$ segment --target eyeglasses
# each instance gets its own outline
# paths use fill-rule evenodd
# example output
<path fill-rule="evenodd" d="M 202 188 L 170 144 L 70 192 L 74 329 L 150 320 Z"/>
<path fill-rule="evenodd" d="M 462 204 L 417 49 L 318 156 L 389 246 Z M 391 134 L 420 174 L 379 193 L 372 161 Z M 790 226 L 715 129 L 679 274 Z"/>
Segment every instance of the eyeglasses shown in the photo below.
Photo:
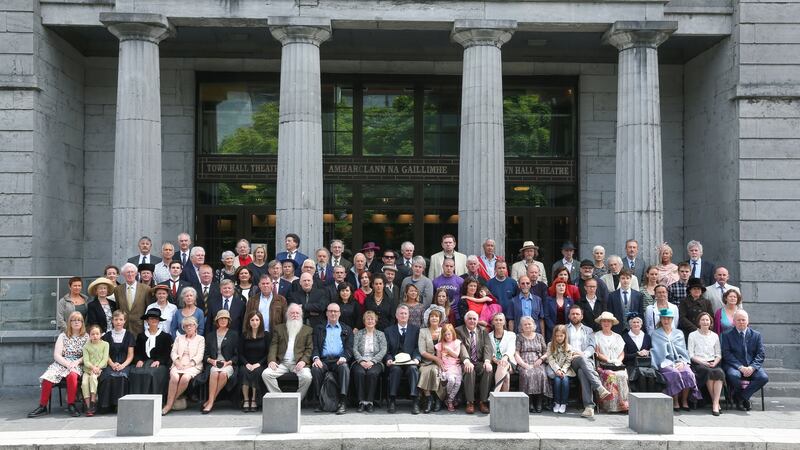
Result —
<path fill-rule="evenodd" d="M 83 320 L 81 319 L 74 319 L 70 320 L 70 322 L 83 322 Z"/>
<path fill-rule="evenodd" d="M 395 256 L 393 255 L 384 255 L 383 258 L 391 259 L 395 259 Z"/>

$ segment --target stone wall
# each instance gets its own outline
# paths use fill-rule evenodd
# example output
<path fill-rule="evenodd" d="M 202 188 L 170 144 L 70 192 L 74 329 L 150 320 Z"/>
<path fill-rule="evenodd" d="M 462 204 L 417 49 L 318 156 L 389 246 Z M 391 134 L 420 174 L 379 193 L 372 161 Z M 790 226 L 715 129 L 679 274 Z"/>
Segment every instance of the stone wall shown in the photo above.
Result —
<path fill-rule="evenodd" d="M 591 258 L 591 248 L 595 245 L 605 246 L 607 255 L 615 254 L 624 255 L 624 249 L 614 248 L 616 145 L 617 80 L 616 65 L 581 65 L 579 93 L 579 148 L 580 230 L 581 242 L 579 252 L 579 258 Z M 662 126 L 662 160 L 664 207 L 664 238 L 668 243 L 683 243 L 683 157 L 683 67 L 662 65 L 659 73 Z M 657 245 L 658 243 L 640 243 L 640 245 Z"/>
<path fill-rule="evenodd" d="M 741 281 L 744 297 L 759 303 L 750 308 L 752 321 L 758 323 L 767 341 L 773 345 L 775 356 L 791 359 L 790 364 L 800 365 L 800 355 L 797 344 L 800 340 L 800 307 L 795 300 L 800 272 L 797 262 L 800 251 L 800 138 L 800 3 L 792 2 L 742 0 L 738 2 L 738 71 L 739 83 L 737 89 L 739 135 L 738 176 L 740 233 L 739 242 Z"/>

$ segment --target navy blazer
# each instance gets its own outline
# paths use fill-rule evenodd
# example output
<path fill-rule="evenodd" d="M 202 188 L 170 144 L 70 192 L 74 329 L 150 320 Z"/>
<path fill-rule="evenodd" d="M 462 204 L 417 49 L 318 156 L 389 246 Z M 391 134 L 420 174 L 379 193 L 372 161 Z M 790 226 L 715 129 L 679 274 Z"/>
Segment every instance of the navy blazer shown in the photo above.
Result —
<path fill-rule="evenodd" d="M 760 333 L 748 327 L 745 338 L 747 351 L 745 356 L 744 346 L 738 329 L 734 327 L 722 333 L 720 340 L 723 367 L 727 370 L 729 367 L 737 371 L 740 366 L 752 367 L 756 370 L 761 369 L 765 358 L 765 350 Z"/>
<path fill-rule="evenodd" d="M 188 282 L 193 285 L 201 285 L 198 275 L 195 270 L 193 264 L 188 263 L 183 269 L 180 278 L 181 279 Z"/>
<path fill-rule="evenodd" d="M 229 325 L 229 329 L 239 334 L 242 334 L 243 323 L 246 307 L 246 301 L 242 296 L 234 292 L 228 310 L 231 316 Z M 211 335 L 212 330 L 216 330 L 216 325 L 214 319 L 217 313 L 223 309 L 223 299 L 220 292 L 213 296 L 209 294 L 209 303 L 207 307 L 206 321 L 205 325 L 206 331 L 206 336 Z"/>
<path fill-rule="evenodd" d="M 701 265 L 700 263 L 701 277 L 700 277 L 705 286 L 709 286 L 715 283 L 714 274 L 716 268 L 715 264 L 701 257 Z M 691 269 L 691 260 L 684 261 L 689 264 Z"/>
<path fill-rule="evenodd" d="M 557 315 L 557 309 L 556 298 L 547 296 L 544 302 L 544 316 L 546 329 L 545 334 L 546 342 L 550 342 L 553 330 L 556 325 Z M 570 297 L 565 296 L 564 309 L 565 323 L 569 323 L 569 310 L 574 302 Z"/>
<path fill-rule="evenodd" d="M 418 346 L 419 327 L 411 324 L 407 324 L 406 329 L 406 335 L 403 345 L 400 344 L 400 331 L 397 324 L 393 324 L 384 330 L 387 343 L 387 351 L 383 361 L 394 360 L 397 353 L 406 353 L 410 355 L 411 359 L 415 359 L 421 362 L 421 357 Z"/>
<path fill-rule="evenodd" d="M 297 263 L 295 271 L 295 276 L 299 277 L 301 274 L 301 269 L 303 262 L 309 258 L 298 250 L 295 255 L 294 259 Z M 281 251 L 283 252 L 278 253 L 275 258 L 278 262 L 288 258 L 287 257 L 288 253 L 285 251 Z"/>
<path fill-rule="evenodd" d="M 613 326 L 612 330 L 616 333 L 621 335 L 628 329 L 627 324 L 627 319 L 624 315 L 624 310 L 621 289 L 617 289 L 609 294 L 606 304 L 608 311 L 612 313 L 619 322 L 618 324 Z M 629 311 L 636 314 L 643 319 L 644 316 L 644 308 L 643 295 L 638 291 L 629 288 Z"/>
<path fill-rule="evenodd" d="M 318 358 L 322 359 L 322 353 L 327 333 L 327 319 L 326 321 L 316 326 L 313 333 L 313 339 L 312 362 L 314 358 Z M 341 336 L 343 351 L 342 356 L 346 358 L 349 364 L 353 358 L 353 335 L 352 328 L 341 322 L 338 323 L 341 328 Z"/>
<path fill-rule="evenodd" d="M 624 351 L 625 356 L 623 362 L 627 366 L 633 366 L 637 355 L 638 351 L 643 350 L 649 350 L 652 348 L 652 344 L 650 336 L 642 328 L 641 333 L 644 335 L 641 349 L 637 347 L 633 340 L 627 332 L 623 333 L 622 337 L 625 344 Z"/>

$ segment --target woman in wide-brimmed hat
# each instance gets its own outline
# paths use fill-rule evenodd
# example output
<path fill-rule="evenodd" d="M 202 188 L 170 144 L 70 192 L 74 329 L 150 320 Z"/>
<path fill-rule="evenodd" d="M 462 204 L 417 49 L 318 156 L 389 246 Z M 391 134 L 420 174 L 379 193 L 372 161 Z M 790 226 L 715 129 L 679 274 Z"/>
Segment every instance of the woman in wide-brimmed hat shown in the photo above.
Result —
<path fill-rule="evenodd" d="M 113 292 L 116 285 L 111 280 L 101 277 L 93 281 L 87 289 L 89 296 L 95 299 L 88 303 L 87 321 L 87 328 L 93 325 L 98 325 L 103 333 L 112 328 L 112 314 L 117 308 L 117 303 L 112 299 L 108 298 Z"/>
<path fill-rule="evenodd" d="M 603 385 L 612 395 L 600 400 L 599 404 L 600 408 L 607 412 L 623 412 L 628 410 L 628 375 L 623 362 L 625 355 L 625 343 L 620 335 L 612 331 L 612 327 L 620 323 L 611 312 L 606 311 L 594 320 L 600 324 L 602 330 L 595 332 L 595 358 L 597 365 L 596 369 Z"/>
<path fill-rule="evenodd" d="M 130 389 L 130 394 L 151 394 L 164 395 L 168 384 L 170 356 L 173 339 L 167 330 L 163 329 L 164 318 L 161 309 L 152 306 L 141 318 L 145 324 L 144 331 L 136 337 L 132 366 L 129 373 Z"/>

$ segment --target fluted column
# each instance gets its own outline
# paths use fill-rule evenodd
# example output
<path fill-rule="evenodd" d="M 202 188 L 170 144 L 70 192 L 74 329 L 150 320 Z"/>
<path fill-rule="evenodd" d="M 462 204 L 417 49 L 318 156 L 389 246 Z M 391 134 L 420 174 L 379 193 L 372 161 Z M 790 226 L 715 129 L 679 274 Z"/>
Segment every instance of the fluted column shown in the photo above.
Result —
<path fill-rule="evenodd" d="M 291 232 L 301 236 L 301 247 L 309 254 L 322 245 L 323 200 L 321 99 L 321 76 L 319 46 L 331 37 L 330 19 L 302 17 L 276 17 L 268 19 L 271 33 L 282 45 L 280 86 L 279 135 L 276 210 L 276 249 L 282 249 L 285 235 Z"/>
<path fill-rule="evenodd" d="M 461 252 L 479 254 L 484 239 L 491 238 L 496 241 L 496 254 L 505 256 L 505 189 L 502 71 L 501 46 L 510 39 L 516 27 L 516 22 L 509 20 L 456 20 L 451 35 L 452 40 L 464 46 L 461 109 L 458 240 Z"/>
<path fill-rule="evenodd" d="M 157 246 L 161 239 L 162 216 L 161 147 L 161 125 L 159 43 L 173 32 L 165 16 L 155 14 L 126 13 L 101 13 L 100 20 L 119 40 L 118 76 L 112 206 L 112 261 L 116 264 L 124 263 L 129 256 L 138 252 L 137 243 L 140 237 L 148 235 Z"/>
<path fill-rule="evenodd" d="M 657 262 L 655 247 L 663 241 L 663 197 L 658 56 L 657 49 L 677 27 L 677 22 L 616 22 L 602 39 L 619 49 L 616 139 L 616 187 L 615 204 L 616 248 L 623 249 L 626 239 L 637 239 L 640 244 L 640 254 L 646 261 Z"/>

